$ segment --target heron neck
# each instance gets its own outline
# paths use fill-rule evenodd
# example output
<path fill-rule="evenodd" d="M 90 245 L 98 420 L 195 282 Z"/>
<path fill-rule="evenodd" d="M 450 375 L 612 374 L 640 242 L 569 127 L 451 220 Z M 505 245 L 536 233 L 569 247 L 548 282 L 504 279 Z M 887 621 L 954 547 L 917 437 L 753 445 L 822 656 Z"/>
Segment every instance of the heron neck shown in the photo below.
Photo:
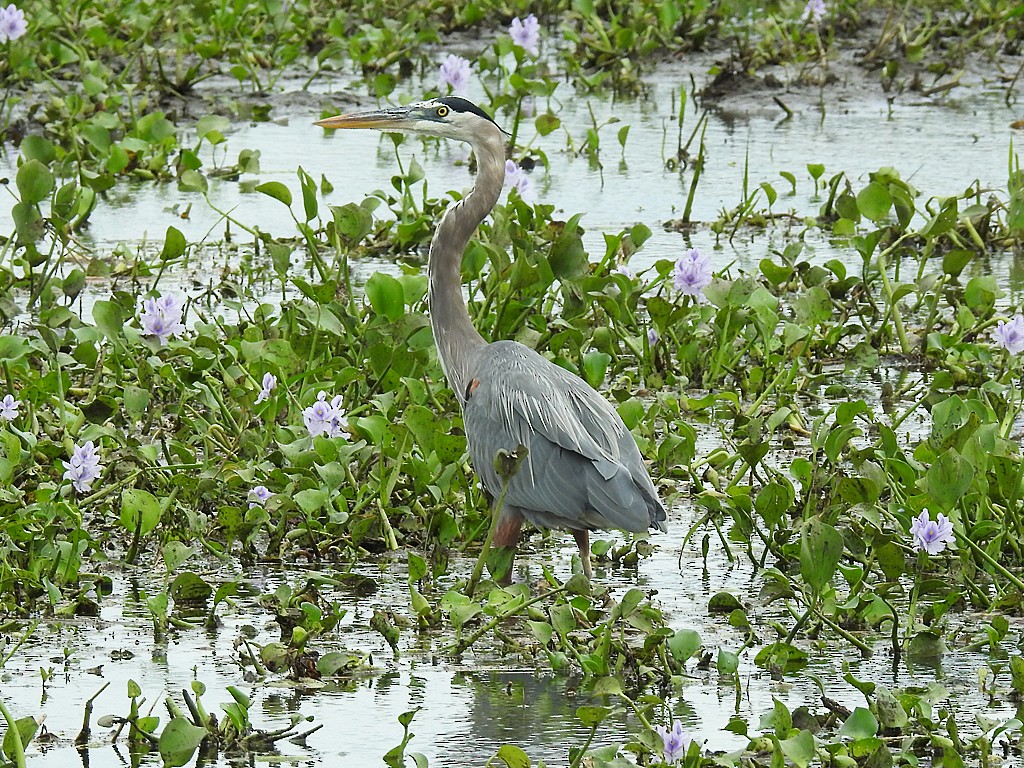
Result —
<path fill-rule="evenodd" d="M 467 372 L 475 352 L 487 343 L 473 325 L 462 292 L 461 265 L 464 250 L 477 227 L 494 207 L 504 183 L 505 169 L 504 143 L 497 127 L 488 135 L 473 143 L 478 169 L 476 184 L 466 197 L 449 207 L 437 227 L 432 240 L 428 262 L 429 293 L 428 298 L 432 330 L 443 370 L 460 403 L 464 403 Z"/>

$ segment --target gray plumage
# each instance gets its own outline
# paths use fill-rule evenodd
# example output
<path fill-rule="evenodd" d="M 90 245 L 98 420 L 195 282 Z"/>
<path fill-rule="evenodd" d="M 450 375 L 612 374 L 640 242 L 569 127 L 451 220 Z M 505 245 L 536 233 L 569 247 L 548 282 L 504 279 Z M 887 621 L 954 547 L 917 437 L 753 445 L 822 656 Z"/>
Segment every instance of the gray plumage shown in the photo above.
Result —
<path fill-rule="evenodd" d="M 579 378 L 516 341 L 496 341 L 478 351 L 469 365 L 469 380 L 480 381 L 464 404 L 464 420 L 471 458 L 484 486 L 495 496 L 503 486 L 493 462 L 500 448 L 512 453 L 520 444 L 528 448 L 527 460 L 509 482 L 505 502 L 520 508 L 527 520 L 538 527 L 580 529 L 615 528 L 638 533 L 653 525 L 665 531 L 665 514 L 632 435 L 610 403 Z"/>
<path fill-rule="evenodd" d="M 328 128 L 374 128 L 386 131 L 422 133 L 465 141 L 472 145 L 479 170 L 473 191 L 447 209 L 433 236 L 428 262 L 430 318 L 441 366 L 461 405 L 471 460 L 485 488 L 494 500 L 500 496 L 503 482 L 493 464 L 498 450 L 515 451 L 520 444 L 529 449 L 525 461 L 509 482 L 494 541 L 497 546 L 515 546 L 523 519 L 539 527 L 564 528 L 572 531 L 580 548 L 585 574 L 590 577 L 588 530 L 609 527 L 640 533 L 650 527 L 666 531 L 666 513 L 632 436 L 611 404 L 581 379 L 514 340 L 487 343 L 473 326 L 462 294 L 461 259 L 472 233 L 495 205 L 505 180 L 504 133 L 479 107 L 459 97 L 444 97 L 408 106 L 332 117 L 317 123 Z"/>

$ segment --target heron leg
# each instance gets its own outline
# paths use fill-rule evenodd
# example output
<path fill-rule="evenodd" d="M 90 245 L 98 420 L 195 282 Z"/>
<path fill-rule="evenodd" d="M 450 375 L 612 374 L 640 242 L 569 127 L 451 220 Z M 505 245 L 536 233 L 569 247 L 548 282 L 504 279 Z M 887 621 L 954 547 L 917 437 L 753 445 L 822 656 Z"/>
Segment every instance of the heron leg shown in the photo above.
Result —
<path fill-rule="evenodd" d="M 572 530 L 571 532 L 575 540 L 580 551 L 581 562 L 584 574 L 589 581 L 592 577 L 592 573 L 590 557 L 589 534 L 589 530 Z"/>
<path fill-rule="evenodd" d="M 498 567 L 492 574 L 498 584 L 504 586 L 511 583 L 511 576 L 514 558 L 524 520 L 522 514 L 515 508 L 506 504 L 501 511 L 491 546 L 496 550 L 495 562 L 505 567 Z"/>

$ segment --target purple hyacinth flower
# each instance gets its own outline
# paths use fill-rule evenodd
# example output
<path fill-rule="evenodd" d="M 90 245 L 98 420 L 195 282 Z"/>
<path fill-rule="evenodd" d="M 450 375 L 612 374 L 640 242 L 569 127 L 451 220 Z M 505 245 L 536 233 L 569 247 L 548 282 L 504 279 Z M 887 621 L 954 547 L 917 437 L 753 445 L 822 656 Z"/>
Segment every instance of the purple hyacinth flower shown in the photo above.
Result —
<path fill-rule="evenodd" d="M 272 494 L 266 486 L 261 485 L 257 485 L 250 490 L 249 495 L 249 508 L 258 507 L 263 507 Z"/>
<path fill-rule="evenodd" d="M 262 382 L 262 388 L 257 398 L 256 403 L 259 403 L 268 400 L 272 392 L 277 387 L 277 377 L 270 373 L 266 373 L 263 377 Z"/>
<path fill-rule="evenodd" d="M 512 160 L 506 160 L 505 169 L 505 185 L 516 190 L 520 198 L 526 202 L 533 202 L 534 196 L 533 184 L 531 179 L 525 171 L 521 168 Z"/>
<path fill-rule="evenodd" d="M 14 398 L 12 394 L 7 394 L 0 401 L 0 421 L 11 421 L 18 417 L 21 401 Z"/>
<path fill-rule="evenodd" d="M 808 0 L 800 18 L 804 21 L 810 20 L 816 23 L 820 22 L 828 10 L 826 4 L 823 0 Z"/>
<path fill-rule="evenodd" d="M 524 19 L 514 18 L 509 28 L 509 33 L 514 43 L 533 56 L 537 56 L 539 52 L 540 32 L 540 24 L 535 15 L 531 13 Z"/>
<path fill-rule="evenodd" d="M 694 247 L 676 262 L 674 276 L 674 285 L 683 295 L 699 296 L 712 281 L 713 275 L 709 257 Z"/>
<path fill-rule="evenodd" d="M 27 30 L 27 22 L 25 18 L 24 13 L 13 4 L 4 7 L 0 7 L 0 43 L 12 41 L 17 39 L 23 36 Z"/>
<path fill-rule="evenodd" d="M 690 739 L 684 732 L 680 721 L 676 721 L 670 730 L 664 726 L 655 726 L 655 730 L 663 739 L 663 762 L 670 766 L 679 764 L 685 756 Z"/>
<path fill-rule="evenodd" d="M 83 446 L 75 446 L 70 461 L 61 461 L 66 470 L 62 477 L 71 481 L 76 491 L 83 493 L 90 491 L 91 483 L 100 476 L 101 472 L 100 456 L 92 441 L 88 441 Z"/>
<path fill-rule="evenodd" d="M 170 294 L 162 297 L 146 299 L 142 304 L 143 311 L 140 317 L 140 324 L 145 335 L 155 336 L 161 345 L 165 345 L 170 337 L 183 334 L 186 329 L 181 320 L 185 302 L 177 296 Z"/>
<path fill-rule="evenodd" d="M 450 88 L 450 93 L 464 97 L 468 92 L 470 72 L 470 62 L 466 59 L 450 53 L 440 66 L 439 73 L 439 88 L 443 91 Z"/>
<path fill-rule="evenodd" d="M 993 331 L 993 336 L 996 342 L 1011 354 L 1016 355 L 1024 351 L 1024 315 L 1016 314 L 1008 321 L 1000 321 Z"/>
<path fill-rule="evenodd" d="M 926 509 L 913 519 L 910 530 L 913 541 L 913 546 L 916 551 L 923 550 L 931 555 L 941 553 L 954 539 L 953 527 L 951 521 L 944 515 L 939 513 L 936 520 L 932 522 Z"/>

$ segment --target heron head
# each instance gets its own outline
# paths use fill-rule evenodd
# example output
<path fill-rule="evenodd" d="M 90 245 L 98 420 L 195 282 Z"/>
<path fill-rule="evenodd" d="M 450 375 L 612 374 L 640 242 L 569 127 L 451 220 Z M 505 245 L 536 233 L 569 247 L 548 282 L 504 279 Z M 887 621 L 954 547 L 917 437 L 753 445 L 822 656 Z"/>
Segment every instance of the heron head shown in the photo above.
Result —
<path fill-rule="evenodd" d="M 461 97 L 444 96 L 406 106 L 344 114 L 320 120 L 314 124 L 330 129 L 368 128 L 389 132 L 416 133 L 472 142 L 487 130 L 501 130 L 489 115 L 475 104 Z"/>

